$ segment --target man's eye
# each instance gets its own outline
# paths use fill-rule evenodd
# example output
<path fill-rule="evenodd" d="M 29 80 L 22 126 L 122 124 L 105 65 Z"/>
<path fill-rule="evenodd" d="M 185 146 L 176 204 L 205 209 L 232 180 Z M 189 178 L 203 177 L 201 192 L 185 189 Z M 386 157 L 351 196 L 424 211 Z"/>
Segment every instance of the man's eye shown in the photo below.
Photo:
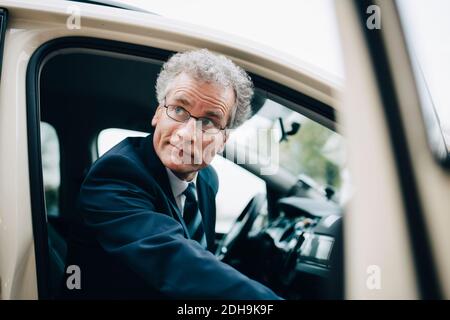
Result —
<path fill-rule="evenodd" d="M 214 122 L 210 119 L 206 118 L 201 118 L 201 123 L 203 127 L 209 127 L 207 128 L 213 127 L 215 126 Z"/>
<path fill-rule="evenodd" d="M 182 107 L 178 106 L 175 106 L 174 111 L 177 115 L 181 115 L 185 113 L 185 111 Z"/>

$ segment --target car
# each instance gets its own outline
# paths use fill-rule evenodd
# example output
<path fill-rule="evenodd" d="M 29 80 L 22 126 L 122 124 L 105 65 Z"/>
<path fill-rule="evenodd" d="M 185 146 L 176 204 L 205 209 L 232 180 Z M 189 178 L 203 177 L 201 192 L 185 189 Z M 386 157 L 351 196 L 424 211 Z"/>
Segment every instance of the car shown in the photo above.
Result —
<path fill-rule="evenodd" d="M 450 225 L 449 160 L 448 145 L 418 61 L 414 58 L 399 2 L 335 1 L 345 65 L 346 81 L 339 83 L 296 62 L 270 47 L 219 31 L 168 18 L 117 2 L 105 1 L 22 1 L 0 0 L 1 46 L 0 127 L 0 298 L 5 299 L 58 299 L 66 277 L 76 272 L 76 266 L 66 266 L 67 250 L 72 228 L 82 222 L 76 204 L 79 188 L 90 166 L 109 149 L 127 136 L 146 136 L 152 132 L 150 121 L 157 105 L 154 84 L 162 64 L 174 53 L 195 48 L 205 48 L 229 57 L 249 73 L 255 85 L 251 119 L 232 132 L 224 152 L 212 161 L 221 185 L 217 199 L 216 254 L 219 259 L 269 287 L 286 299 L 441 299 L 450 297 L 450 236 L 445 227 Z M 382 28 L 372 20 L 382 16 Z"/>

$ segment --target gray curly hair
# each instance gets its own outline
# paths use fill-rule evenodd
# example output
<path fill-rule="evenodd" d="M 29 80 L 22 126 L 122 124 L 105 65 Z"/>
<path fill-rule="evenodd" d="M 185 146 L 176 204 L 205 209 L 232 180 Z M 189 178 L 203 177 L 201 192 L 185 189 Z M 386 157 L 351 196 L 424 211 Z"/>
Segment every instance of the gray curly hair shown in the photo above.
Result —
<path fill-rule="evenodd" d="M 228 58 L 222 55 L 213 54 L 206 49 L 199 49 L 173 55 L 163 66 L 161 71 L 158 76 L 156 84 L 156 92 L 158 101 L 161 105 L 166 95 L 171 81 L 180 74 L 184 72 L 193 77 L 197 80 L 209 83 L 213 82 L 226 87 L 232 87 L 235 93 L 236 101 L 230 120 L 228 124 L 228 128 L 232 129 L 237 127 L 247 120 L 251 112 L 251 101 L 254 91 L 252 82 L 248 74 L 240 67 L 236 65 Z"/>

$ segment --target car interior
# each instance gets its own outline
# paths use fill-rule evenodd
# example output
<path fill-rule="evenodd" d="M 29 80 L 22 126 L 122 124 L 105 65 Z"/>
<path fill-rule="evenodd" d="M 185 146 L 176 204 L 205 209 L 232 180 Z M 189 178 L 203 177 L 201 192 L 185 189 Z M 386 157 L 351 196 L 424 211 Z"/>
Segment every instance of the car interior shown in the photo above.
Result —
<path fill-rule="evenodd" d="M 39 283 L 47 282 L 46 298 L 56 298 L 65 272 L 65 260 L 71 227 L 82 222 L 76 208 L 77 195 L 86 172 L 99 155 L 97 141 L 99 133 L 104 129 L 115 128 L 151 133 L 152 129 L 150 122 L 157 105 L 154 88 L 157 76 L 162 65 L 173 52 L 156 49 L 113 43 L 92 39 L 68 39 L 55 42 L 36 53 L 42 55 L 36 68 L 40 73 L 29 81 L 38 81 L 37 104 L 41 127 L 42 170 L 45 170 L 44 148 L 52 148 L 46 141 L 42 129 L 43 124 L 52 127 L 56 135 L 58 145 L 57 182 L 54 186 L 32 196 L 41 197 L 45 193 L 45 207 L 43 211 L 34 209 L 32 214 L 43 216 L 46 228 L 43 233 L 47 240 L 46 246 L 39 247 L 35 250 L 49 250 L 44 256 L 46 260 L 38 271 L 46 269 Z M 286 299 L 343 299 L 342 205 L 332 200 L 334 191 L 330 188 L 319 191 L 305 176 L 299 178 L 282 170 L 272 175 L 261 175 L 257 164 L 238 164 L 242 167 L 263 179 L 266 187 L 266 194 L 257 193 L 248 203 L 227 234 L 217 233 L 217 257 L 252 278 L 265 284 Z M 301 94 L 253 74 L 256 92 L 252 105 L 253 115 L 259 112 L 268 98 L 289 101 L 285 105 L 335 130 L 332 108 Z M 284 128 L 280 119 L 282 138 L 301 133 L 300 125 Z M 44 184 L 48 183 L 44 174 Z"/>

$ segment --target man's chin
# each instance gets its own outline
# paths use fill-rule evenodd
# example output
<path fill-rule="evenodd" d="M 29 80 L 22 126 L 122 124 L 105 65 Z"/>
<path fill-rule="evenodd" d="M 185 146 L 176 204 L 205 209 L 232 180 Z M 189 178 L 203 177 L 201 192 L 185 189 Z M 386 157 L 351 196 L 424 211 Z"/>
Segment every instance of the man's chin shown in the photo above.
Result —
<path fill-rule="evenodd" d="M 202 164 L 186 164 L 181 162 L 183 161 L 174 160 L 176 161 L 168 161 L 164 163 L 163 163 L 165 167 L 175 172 L 183 174 L 187 174 L 192 173 L 198 171 L 204 167 Z"/>

